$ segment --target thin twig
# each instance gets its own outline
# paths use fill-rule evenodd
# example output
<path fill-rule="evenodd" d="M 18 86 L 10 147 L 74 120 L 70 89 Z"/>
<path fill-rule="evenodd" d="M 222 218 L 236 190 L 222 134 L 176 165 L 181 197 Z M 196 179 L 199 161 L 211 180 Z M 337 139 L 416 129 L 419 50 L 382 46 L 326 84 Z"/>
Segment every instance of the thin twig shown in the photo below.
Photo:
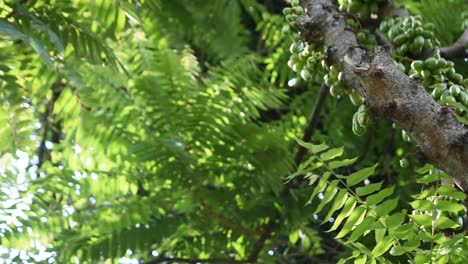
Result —
<path fill-rule="evenodd" d="M 321 85 L 320 91 L 313 110 L 306 128 L 303 135 L 302 140 L 306 142 L 310 140 L 314 132 L 320 116 L 329 88 L 324 84 Z M 270 220 L 270 222 L 266 225 L 264 229 L 265 231 L 256 242 L 253 247 L 248 259 L 249 261 L 254 262 L 256 261 L 267 240 L 269 239 L 274 228 L 275 224 L 274 220 Z M 307 153 L 307 151 L 304 147 L 300 146 L 296 154 L 294 161 L 295 166 L 298 167 L 304 159 Z M 280 196 L 284 196 L 288 195 L 289 191 L 292 186 L 291 182 L 283 186 Z"/>
<path fill-rule="evenodd" d="M 242 234 L 250 236 L 261 235 L 266 231 L 263 230 L 254 230 L 245 228 L 236 224 L 222 216 L 218 214 L 212 209 L 204 203 L 202 201 L 198 201 L 206 212 L 214 218 L 218 220 L 219 222 L 225 226 L 230 228 Z"/>

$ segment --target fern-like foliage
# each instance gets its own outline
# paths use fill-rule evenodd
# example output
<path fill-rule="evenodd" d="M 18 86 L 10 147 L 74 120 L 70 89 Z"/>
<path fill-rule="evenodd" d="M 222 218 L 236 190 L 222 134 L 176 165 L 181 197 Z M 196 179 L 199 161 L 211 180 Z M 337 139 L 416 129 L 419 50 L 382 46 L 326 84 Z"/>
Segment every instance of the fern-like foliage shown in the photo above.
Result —
<path fill-rule="evenodd" d="M 464 193 L 449 185 L 440 185 L 441 179 L 449 177 L 442 172 L 428 165 L 416 171 L 423 177 L 418 178 L 417 182 L 426 186 L 422 192 L 414 195 L 414 201 L 410 202 L 413 211 L 409 214 L 407 209 L 397 210 L 400 198 L 394 195 L 395 186 L 384 187 L 383 182 L 372 182 L 372 176 L 376 174 L 377 165 L 361 169 L 348 175 L 342 175 L 339 170 L 344 166 L 352 165 L 356 160 L 340 158 L 343 154 L 343 148 L 331 148 L 325 144 L 316 145 L 309 143 L 298 141 L 300 145 L 308 149 L 312 156 L 288 179 L 303 175 L 313 189 L 308 203 L 315 208 L 315 212 L 323 224 L 333 223 L 327 232 L 337 232 L 335 239 L 342 239 L 344 245 L 351 248 L 353 252 L 350 257 L 342 259 L 339 263 L 346 263 L 353 258 L 356 263 L 395 263 L 403 255 L 408 256 L 416 263 L 463 263 L 467 257 L 464 251 L 466 238 L 462 233 L 450 238 L 443 233 L 450 229 L 461 229 L 463 224 L 463 215 L 467 212 L 463 202 L 466 197 Z"/>

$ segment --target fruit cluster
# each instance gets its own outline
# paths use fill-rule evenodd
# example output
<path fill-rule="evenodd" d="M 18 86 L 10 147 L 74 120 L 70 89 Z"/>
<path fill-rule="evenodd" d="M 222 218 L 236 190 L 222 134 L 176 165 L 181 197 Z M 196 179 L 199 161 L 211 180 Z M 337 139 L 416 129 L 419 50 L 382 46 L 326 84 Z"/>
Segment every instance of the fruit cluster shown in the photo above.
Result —
<path fill-rule="evenodd" d="M 324 82 L 329 88 L 331 95 L 336 97 L 348 94 L 351 101 L 355 106 L 359 106 L 358 111 L 354 114 L 353 121 L 353 132 L 357 135 L 364 135 L 370 122 L 370 117 L 366 107 L 363 103 L 363 99 L 356 91 L 352 90 L 346 89 L 343 80 L 343 73 L 334 65 L 328 66 L 326 62 L 326 54 L 324 47 L 320 47 L 313 44 L 306 43 L 300 40 L 299 35 L 291 30 L 295 28 L 295 22 L 298 16 L 302 15 L 304 11 L 299 5 L 298 1 L 291 0 L 292 7 L 283 10 L 288 24 L 283 27 L 283 33 L 289 35 L 293 41 L 290 47 L 291 56 L 288 61 L 288 65 L 294 72 L 298 73 L 303 80 L 308 81 L 313 79 L 313 74 L 325 71 Z M 361 35 L 362 40 L 367 41 L 368 37 L 364 31 Z"/>
<path fill-rule="evenodd" d="M 290 27 L 294 27 L 294 24 L 297 18 L 304 13 L 304 12 L 303 8 L 299 5 L 299 0 L 292 0 L 291 2 L 291 6 L 293 7 L 288 7 L 283 9 L 283 13 L 287 22 Z"/>
<path fill-rule="evenodd" d="M 368 29 L 362 29 L 359 23 L 354 19 L 347 19 L 346 21 L 348 26 L 352 28 L 356 33 L 357 40 L 360 45 L 369 48 L 376 46 L 376 40 L 374 35 L 370 33 Z"/>
<path fill-rule="evenodd" d="M 411 68 L 409 72 L 411 78 L 423 78 L 423 84 L 431 93 L 433 98 L 440 103 L 454 107 L 457 113 L 462 116 L 468 116 L 468 79 L 464 79 L 461 74 L 456 73 L 453 62 L 441 58 L 439 52 L 436 50 L 434 57 L 429 58 L 424 61 L 416 60 L 411 63 Z"/>
<path fill-rule="evenodd" d="M 394 52 L 398 55 L 403 55 L 408 54 L 415 55 L 419 55 L 423 49 L 428 49 L 441 45 L 434 37 L 434 25 L 430 23 L 423 24 L 421 16 L 410 16 L 403 20 L 399 17 L 390 19 L 381 23 L 379 28 L 381 32 L 385 34 L 394 47 Z"/>
<path fill-rule="evenodd" d="M 303 80 L 310 81 L 313 77 L 312 73 L 317 72 L 319 68 L 317 63 L 325 58 L 325 54 L 322 49 L 312 44 L 305 43 L 300 40 L 298 34 L 291 31 L 295 26 L 294 24 L 297 18 L 305 12 L 300 5 L 298 0 L 291 0 L 292 7 L 284 8 L 283 12 L 285 15 L 286 20 L 288 24 L 283 27 L 283 33 L 289 35 L 293 41 L 290 48 L 291 55 L 288 61 L 288 65 L 294 72 L 298 73 Z"/>
<path fill-rule="evenodd" d="M 340 4 L 339 9 L 342 12 L 352 13 L 357 14 L 359 18 L 369 18 L 372 14 L 377 15 L 379 12 L 380 7 L 386 5 L 387 1 L 388 0 L 340 0 Z"/>
<path fill-rule="evenodd" d="M 340 96 L 341 96 L 347 93 L 343 81 L 343 74 L 339 69 L 339 68 L 333 65 L 332 64 L 329 68 L 323 60 L 322 65 L 322 66 L 327 72 L 324 76 L 324 82 L 329 88 L 330 94 L 335 97 Z"/>
<path fill-rule="evenodd" d="M 317 72 L 319 69 L 317 62 L 323 60 L 326 54 L 314 45 L 305 43 L 297 39 L 298 40 L 294 40 L 290 47 L 291 56 L 288 62 L 288 66 L 294 71 L 299 74 L 302 79 L 306 81 L 310 81 L 313 77 L 312 73 Z"/>

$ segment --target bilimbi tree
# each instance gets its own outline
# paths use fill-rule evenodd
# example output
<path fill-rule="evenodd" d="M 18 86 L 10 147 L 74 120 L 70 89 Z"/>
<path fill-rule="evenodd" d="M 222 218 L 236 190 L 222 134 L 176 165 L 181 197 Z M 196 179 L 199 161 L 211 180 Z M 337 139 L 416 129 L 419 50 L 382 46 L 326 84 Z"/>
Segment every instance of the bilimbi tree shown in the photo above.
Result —
<path fill-rule="evenodd" d="M 468 10 L 465 0 L 430 1 L 352 0 L 210 0 L 109 0 L 39 1 L 10 0 L 0 3 L 0 173 L 2 181 L 0 211 L 0 251 L 6 263 L 407 263 L 464 263 L 468 262 L 467 212 L 465 204 L 468 181 L 468 81 L 467 76 Z"/>

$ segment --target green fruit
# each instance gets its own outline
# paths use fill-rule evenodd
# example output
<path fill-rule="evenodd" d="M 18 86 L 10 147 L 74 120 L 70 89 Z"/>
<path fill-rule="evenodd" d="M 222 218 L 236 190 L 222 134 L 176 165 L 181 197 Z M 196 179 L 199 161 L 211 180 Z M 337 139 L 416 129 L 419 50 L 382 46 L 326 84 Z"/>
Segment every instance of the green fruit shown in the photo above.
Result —
<path fill-rule="evenodd" d="M 423 48 L 425 49 L 429 49 L 433 48 L 433 46 L 432 41 L 431 41 L 428 39 L 426 39 L 424 43 L 424 44 Z"/>
<path fill-rule="evenodd" d="M 435 98 L 439 98 L 441 94 L 447 90 L 447 84 L 445 83 L 438 83 L 440 84 L 433 85 L 432 88 L 433 88 L 432 95 Z"/>
<path fill-rule="evenodd" d="M 429 69 L 436 69 L 437 67 L 437 63 L 438 65 L 437 59 L 436 59 L 432 57 L 428 59 L 424 62 L 424 66 Z"/>
<path fill-rule="evenodd" d="M 393 41 L 396 45 L 400 45 L 407 41 L 407 37 L 404 35 L 400 35 L 396 36 L 393 40 Z"/>
<path fill-rule="evenodd" d="M 300 6 L 295 6 L 293 9 L 294 14 L 298 15 L 298 16 L 303 14 L 303 10 L 304 11 L 302 7 Z"/>
<path fill-rule="evenodd" d="M 450 76 L 452 80 L 456 83 L 461 83 L 463 80 L 463 76 L 461 74 L 455 73 L 457 74 L 452 74 L 454 75 Z"/>
<path fill-rule="evenodd" d="M 293 53 L 290 58 L 294 63 L 296 63 L 300 61 L 300 59 L 297 53 Z"/>
<path fill-rule="evenodd" d="M 418 53 L 419 55 L 422 49 L 422 46 L 418 46 L 420 45 L 418 44 L 414 41 L 410 44 L 409 49 L 409 51 L 413 54 L 417 55 Z"/>
<path fill-rule="evenodd" d="M 460 87 L 457 85 L 452 85 L 449 89 L 450 94 L 455 97 L 458 96 L 458 95 L 461 91 Z"/>
<path fill-rule="evenodd" d="M 341 81 L 343 80 L 343 73 L 340 71 L 337 77 L 338 80 Z"/>
<path fill-rule="evenodd" d="M 328 85 L 326 86 L 331 87 L 332 83 L 332 82 L 329 75 L 327 74 L 325 75 L 324 76 L 324 81 L 325 85 Z"/>
<path fill-rule="evenodd" d="M 448 90 L 442 94 L 440 98 L 440 101 L 445 102 L 456 102 L 456 99 L 452 96 Z"/>
<path fill-rule="evenodd" d="M 423 28 L 429 31 L 431 31 L 435 30 L 435 28 L 434 24 L 430 23 L 427 23 L 423 25 Z"/>
<path fill-rule="evenodd" d="M 388 36 L 390 40 L 393 40 L 398 34 L 399 36 L 398 28 L 396 26 L 392 26 L 388 32 Z"/>
<path fill-rule="evenodd" d="M 457 97 L 458 101 L 460 102 L 467 107 L 468 107 L 468 93 L 465 91 L 463 91 L 459 93 Z"/>
<path fill-rule="evenodd" d="M 385 33 L 389 30 L 390 26 L 388 22 L 385 21 L 381 23 L 379 27 L 379 30 L 384 33 Z"/>
<path fill-rule="evenodd" d="M 418 35 L 422 35 L 424 31 L 425 30 L 421 27 L 417 27 L 415 30 L 415 33 Z"/>
<path fill-rule="evenodd" d="M 418 71 L 422 70 L 424 64 L 423 62 L 419 60 L 416 60 L 411 63 L 411 68 L 412 68 Z"/>
<path fill-rule="evenodd" d="M 463 87 L 468 88 L 468 79 L 465 79 L 461 82 Z"/>
<path fill-rule="evenodd" d="M 289 35 L 291 32 L 291 27 L 289 25 L 285 25 L 283 26 L 281 31 L 283 35 Z"/>
<path fill-rule="evenodd" d="M 299 4 L 299 0 L 291 0 L 291 5 L 294 6 L 298 6 Z"/>
<path fill-rule="evenodd" d="M 407 29 L 404 33 L 404 35 L 408 38 L 413 38 L 415 35 L 415 30 L 412 28 Z"/>
<path fill-rule="evenodd" d="M 405 168 L 409 166 L 409 162 L 406 158 L 402 158 L 400 161 L 400 166 L 403 168 Z"/>
<path fill-rule="evenodd" d="M 294 64 L 292 69 L 294 70 L 292 71 L 299 72 L 302 70 L 302 69 L 304 65 L 304 62 L 300 61 L 298 62 L 295 64 Z"/>
<path fill-rule="evenodd" d="M 418 49 L 423 47 L 425 42 L 425 41 L 424 37 L 420 36 L 419 36 L 415 38 L 413 42 L 414 42 L 416 47 L 418 47 Z"/>
<path fill-rule="evenodd" d="M 287 22 L 295 22 L 296 18 L 297 20 L 297 15 L 291 14 L 287 15 L 286 14 L 285 18 Z"/>
<path fill-rule="evenodd" d="M 330 84 L 329 90 L 331 95 L 335 97 L 339 95 L 340 95 L 338 86 L 332 84 L 331 86 Z"/>
<path fill-rule="evenodd" d="M 409 47 L 407 43 L 405 43 L 401 45 L 398 49 L 399 53 L 403 54 L 404 53 L 407 51 L 408 51 Z"/>
<path fill-rule="evenodd" d="M 293 13 L 293 9 L 291 8 L 284 8 L 283 11 L 284 16 L 285 15 L 289 15 Z"/>
<path fill-rule="evenodd" d="M 354 92 L 353 92 L 349 94 L 350 101 L 351 101 L 353 105 L 358 106 L 359 106 L 363 103 L 363 99 L 358 93 Z"/>
<path fill-rule="evenodd" d="M 422 36 L 423 36 L 428 39 L 432 39 L 434 37 L 434 33 L 433 32 L 428 30 L 424 30 L 422 34 Z"/>
<path fill-rule="evenodd" d="M 444 82 L 445 80 L 445 76 L 443 74 L 437 73 L 438 74 L 433 74 L 432 76 L 436 81 L 440 82 Z"/>
<path fill-rule="evenodd" d="M 300 73 L 300 75 L 304 80 L 308 81 L 312 79 L 312 76 L 309 70 L 307 69 L 302 69 Z"/>
<path fill-rule="evenodd" d="M 428 70 L 423 70 L 421 71 L 421 75 L 423 78 L 427 78 L 431 76 L 431 72 Z"/>

